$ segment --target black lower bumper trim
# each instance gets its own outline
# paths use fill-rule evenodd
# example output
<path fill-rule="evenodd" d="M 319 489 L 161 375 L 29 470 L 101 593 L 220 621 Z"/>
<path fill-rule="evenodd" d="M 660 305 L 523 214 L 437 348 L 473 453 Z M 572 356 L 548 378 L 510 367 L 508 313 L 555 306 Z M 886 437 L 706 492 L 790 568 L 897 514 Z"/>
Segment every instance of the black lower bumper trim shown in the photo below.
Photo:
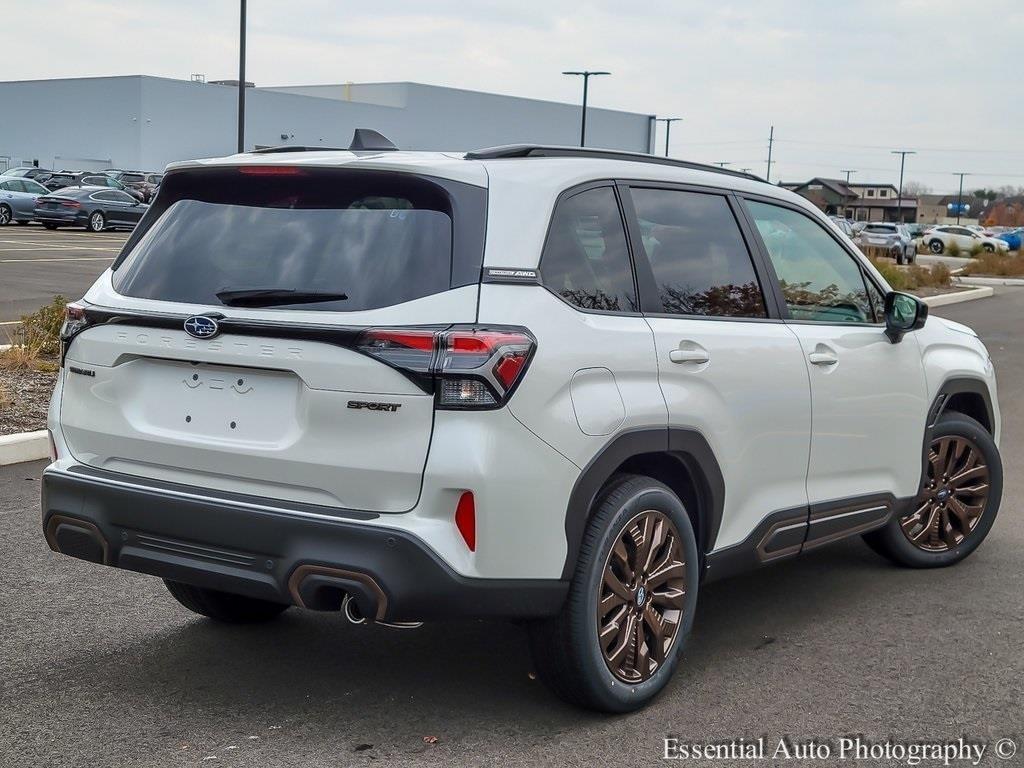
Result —
<path fill-rule="evenodd" d="M 42 484 L 43 527 L 46 531 L 55 515 L 65 524 L 76 521 L 97 535 L 105 547 L 102 559 L 109 565 L 185 583 L 279 602 L 326 608 L 337 608 L 336 596 L 329 596 L 323 578 L 304 589 L 292 580 L 300 566 L 314 566 L 353 573 L 352 585 L 364 584 L 362 604 L 372 594 L 382 608 L 375 616 L 384 621 L 416 621 L 453 618 L 524 618 L 548 616 L 558 612 L 565 598 L 569 583 L 556 579 L 478 579 L 457 574 L 418 538 L 402 531 L 345 520 L 324 520 L 241 507 L 229 500 L 177 496 L 159 488 L 128 487 L 105 481 L 100 471 L 85 473 L 45 472 Z M 89 548 L 67 551 L 57 541 L 57 550 L 76 557 Z M 380 596 L 372 591 L 370 584 L 379 586 Z"/>

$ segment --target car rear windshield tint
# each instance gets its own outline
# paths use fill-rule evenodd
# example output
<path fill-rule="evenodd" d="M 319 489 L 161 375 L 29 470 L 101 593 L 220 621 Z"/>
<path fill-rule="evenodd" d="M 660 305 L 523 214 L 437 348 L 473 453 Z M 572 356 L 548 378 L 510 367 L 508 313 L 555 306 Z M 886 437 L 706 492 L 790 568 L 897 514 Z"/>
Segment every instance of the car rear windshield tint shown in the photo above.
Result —
<path fill-rule="evenodd" d="M 472 186 L 393 173 L 301 170 L 293 174 L 261 175 L 233 169 L 171 173 L 165 180 L 160 198 L 115 265 L 114 287 L 125 296 L 219 306 L 218 292 L 260 290 L 345 295 L 342 300 L 287 304 L 281 308 L 329 311 L 357 311 L 395 305 L 478 281 L 482 259 L 485 190 Z"/>

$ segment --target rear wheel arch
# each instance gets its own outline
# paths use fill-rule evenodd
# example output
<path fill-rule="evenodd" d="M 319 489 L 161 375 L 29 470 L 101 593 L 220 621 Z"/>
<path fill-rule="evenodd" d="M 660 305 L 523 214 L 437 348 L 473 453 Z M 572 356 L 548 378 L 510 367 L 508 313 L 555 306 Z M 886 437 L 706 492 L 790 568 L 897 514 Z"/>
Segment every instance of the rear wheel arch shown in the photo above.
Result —
<path fill-rule="evenodd" d="M 705 437 L 697 431 L 683 428 L 652 427 L 630 430 L 619 434 L 606 444 L 584 469 L 573 488 L 566 513 L 565 528 L 567 540 L 567 554 L 562 577 L 570 579 L 575 569 L 583 535 L 595 505 L 617 477 L 625 473 L 648 476 L 666 485 L 679 497 L 687 511 L 697 537 L 700 558 L 712 549 L 720 527 L 725 493 L 724 480 L 717 460 Z"/>

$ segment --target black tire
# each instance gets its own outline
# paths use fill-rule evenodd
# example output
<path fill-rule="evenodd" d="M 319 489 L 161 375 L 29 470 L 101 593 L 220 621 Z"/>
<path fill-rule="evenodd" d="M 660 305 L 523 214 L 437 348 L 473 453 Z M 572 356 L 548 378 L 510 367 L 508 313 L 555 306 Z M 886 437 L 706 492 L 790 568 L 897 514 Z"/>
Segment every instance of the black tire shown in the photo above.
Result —
<path fill-rule="evenodd" d="M 942 254 L 945 249 L 944 243 L 940 240 L 934 238 L 928 245 L 930 252 L 934 254 Z"/>
<path fill-rule="evenodd" d="M 933 432 L 933 439 L 944 437 L 963 437 L 973 442 L 984 458 L 988 471 L 988 496 L 981 516 L 974 527 L 957 546 L 941 551 L 927 551 L 912 544 L 901 528 L 901 519 L 893 518 L 885 527 L 864 535 L 865 542 L 879 554 L 902 566 L 917 568 L 945 567 L 956 564 L 970 555 L 986 538 L 996 518 L 1000 504 L 1003 482 L 1001 457 L 992 437 L 982 425 L 972 418 L 958 412 L 948 411 L 942 415 Z"/>
<path fill-rule="evenodd" d="M 164 580 L 165 585 L 173 597 L 182 605 L 193 612 L 221 622 L 230 623 L 257 623 L 272 620 L 289 607 L 288 605 L 210 589 L 202 588 L 169 580 Z"/>
<path fill-rule="evenodd" d="M 54 230 L 58 229 L 58 225 L 50 223 L 44 223 L 43 225 L 45 229 L 50 230 Z"/>
<path fill-rule="evenodd" d="M 13 219 L 13 212 L 11 208 L 5 204 L 0 204 L 0 226 L 4 226 L 10 224 Z"/>
<path fill-rule="evenodd" d="M 916 248 L 915 248 L 905 255 L 905 264 L 911 265 L 916 262 Z"/>
<path fill-rule="evenodd" d="M 27 220 L 16 220 L 16 224 L 24 226 L 27 225 L 31 222 Z"/>
<path fill-rule="evenodd" d="M 896 264 L 901 266 L 904 265 L 905 260 L 902 248 L 894 248 L 892 254 L 896 262 Z"/>
<path fill-rule="evenodd" d="M 101 232 L 105 229 L 106 225 L 105 217 L 101 211 L 94 211 L 89 217 L 86 227 L 88 231 L 96 233 Z"/>
<path fill-rule="evenodd" d="M 993 245 L 989 244 L 983 244 L 982 246 L 983 250 L 984 250 L 989 253 L 993 253 L 995 252 L 995 248 Z"/>
<path fill-rule="evenodd" d="M 674 672 L 691 628 L 696 609 L 699 574 L 698 550 L 692 526 L 682 502 L 668 487 L 648 477 L 635 475 L 618 475 L 596 500 L 583 539 L 567 599 L 559 616 L 530 623 L 530 645 L 538 677 L 557 695 L 567 702 L 590 709 L 613 713 L 633 711 L 647 704 L 665 687 Z M 613 674 L 603 654 L 598 637 L 598 602 L 611 550 L 627 527 L 637 516 L 648 511 L 659 513 L 669 520 L 678 534 L 679 554 L 684 560 L 685 593 L 675 633 L 663 660 L 648 678 L 636 683 L 625 682 Z M 644 597 L 637 589 L 638 605 L 643 605 Z"/>

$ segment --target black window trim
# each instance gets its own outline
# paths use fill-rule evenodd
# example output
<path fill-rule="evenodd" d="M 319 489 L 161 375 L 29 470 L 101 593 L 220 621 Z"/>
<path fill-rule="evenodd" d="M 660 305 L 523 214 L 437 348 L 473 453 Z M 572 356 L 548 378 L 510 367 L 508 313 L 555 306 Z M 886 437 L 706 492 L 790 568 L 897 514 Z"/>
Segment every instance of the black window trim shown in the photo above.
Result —
<path fill-rule="evenodd" d="M 549 293 L 572 310 L 586 314 L 629 317 L 643 317 L 643 311 L 603 310 L 585 308 L 571 303 L 546 283 L 544 277 L 544 257 L 550 237 L 556 213 L 560 204 L 565 200 L 593 189 L 608 187 L 612 189 L 618 206 L 629 259 L 634 293 L 638 307 L 642 308 L 642 301 L 638 283 L 636 255 L 631 240 L 627 214 L 618 183 L 613 179 L 596 179 L 584 182 L 565 189 L 558 195 L 551 209 L 540 255 L 537 271 L 540 285 Z"/>
<path fill-rule="evenodd" d="M 867 269 L 863 255 L 855 252 L 827 226 L 823 226 L 814 216 L 800 206 L 785 200 L 755 193 L 739 193 L 737 197 L 743 214 L 747 220 L 770 277 L 769 283 L 779 305 L 783 321 L 788 324 L 803 325 L 824 325 L 840 327 L 871 328 L 885 328 L 885 321 L 868 323 L 838 322 L 826 320 L 811 320 L 792 318 L 785 303 L 778 277 L 775 271 L 766 245 L 758 232 L 754 218 L 746 203 L 748 200 L 785 208 L 802 215 L 820 227 L 854 262 L 866 284 L 870 282 L 883 297 L 889 292 L 881 287 Z"/>
<path fill-rule="evenodd" d="M 754 236 L 733 191 L 725 188 L 701 185 L 642 179 L 623 179 L 618 181 L 627 208 L 626 225 L 632 251 L 636 254 L 634 264 L 638 286 L 641 290 L 639 295 L 640 305 L 645 317 L 726 322 L 778 323 L 783 321 L 781 305 L 769 279 L 774 279 L 774 272 L 768 272 L 763 262 L 764 256 L 757 247 Z M 763 295 L 766 312 L 766 317 L 739 317 L 719 315 L 700 315 L 667 313 L 662 310 L 661 302 L 652 269 L 643 246 L 637 215 L 630 192 L 630 188 L 657 189 L 717 195 L 724 198 L 736 222 Z"/>

